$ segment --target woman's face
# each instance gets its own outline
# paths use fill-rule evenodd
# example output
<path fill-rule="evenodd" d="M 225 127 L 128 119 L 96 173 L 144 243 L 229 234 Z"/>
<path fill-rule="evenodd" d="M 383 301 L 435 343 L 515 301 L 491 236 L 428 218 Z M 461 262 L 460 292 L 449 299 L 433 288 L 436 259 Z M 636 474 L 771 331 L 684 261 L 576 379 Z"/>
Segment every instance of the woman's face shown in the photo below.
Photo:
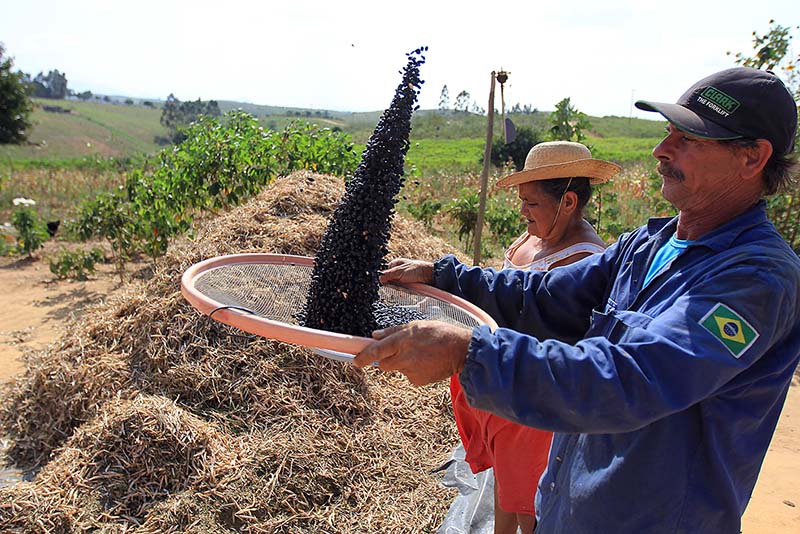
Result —
<path fill-rule="evenodd" d="M 549 195 L 544 193 L 537 182 L 527 182 L 518 185 L 518 194 L 521 201 L 520 213 L 527 220 L 527 230 L 529 234 L 538 237 L 544 237 L 552 231 L 558 210 L 559 203 Z"/>

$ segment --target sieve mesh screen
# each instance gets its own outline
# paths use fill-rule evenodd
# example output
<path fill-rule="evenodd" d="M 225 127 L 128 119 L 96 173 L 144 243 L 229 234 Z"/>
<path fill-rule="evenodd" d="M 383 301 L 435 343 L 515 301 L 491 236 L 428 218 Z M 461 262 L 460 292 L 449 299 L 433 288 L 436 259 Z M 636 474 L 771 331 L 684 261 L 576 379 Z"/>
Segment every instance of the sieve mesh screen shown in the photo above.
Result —
<path fill-rule="evenodd" d="M 271 320 L 299 326 L 298 316 L 305 306 L 314 265 L 306 265 L 270 263 L 235 263 L 212 268 L 200 274 L 194 281 L 194 289 L 220 306 L 244 308 L 256 315 Z M 427 319 L 443 321 L 456 325 L 472 328 L 483 323 L 469 313 L 457 306 L 433 296 L 418 294 L 407 288 L 398 286 L 382 286 L 379 291 L 379 303 L 389 309 L 398 308 L 417 312 Z"/>

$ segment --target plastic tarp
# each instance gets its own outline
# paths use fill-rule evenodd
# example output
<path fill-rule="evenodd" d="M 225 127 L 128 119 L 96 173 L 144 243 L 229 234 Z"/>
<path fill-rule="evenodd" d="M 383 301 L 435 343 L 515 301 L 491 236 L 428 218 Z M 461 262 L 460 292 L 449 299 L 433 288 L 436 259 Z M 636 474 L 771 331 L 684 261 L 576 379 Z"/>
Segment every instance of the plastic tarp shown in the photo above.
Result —
<path fill-rule="evenodd" d="M 451 454 L 448 460 L 434 472 L 443 472 L 443 476 L 440 482 L 443 487 L 453 487 L 458 489 L 458 494 L 451 505 L 443 522 L 436 534 L 494 534 L 494 476 L 491 468 L 476 475 L 471 470 L 469 465 L 465 460 L 465 450 L 460 443 Z"/>

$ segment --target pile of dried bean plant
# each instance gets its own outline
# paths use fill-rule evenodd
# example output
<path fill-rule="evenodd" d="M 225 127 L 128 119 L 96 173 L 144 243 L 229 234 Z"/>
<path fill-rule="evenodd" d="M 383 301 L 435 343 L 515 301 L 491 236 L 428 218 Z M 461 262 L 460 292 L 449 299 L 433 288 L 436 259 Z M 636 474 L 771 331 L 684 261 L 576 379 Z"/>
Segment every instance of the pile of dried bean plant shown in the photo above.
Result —
<path fill-rule="evenodd" d="M 33 480 L 0 489 L 0 532 L 104 532 L 108 533 L 215 532 L 401 532 L 436 530 L 452 496 L 429 471 L 443 461 L 457 440 L 446 385 L 414 389 L 401 375 L 361 370 L 295 347 L 246 334 L 200 315 L 179 295 L 180 274 L 193 263 L 218 255 L 243 252 L 313 255 L 344 187 L 340 178 L 300 171 L 279 180 L 249 203 L 198 225 L 195 237 L 175 243 L 150 280 L 133 284 L 82 315 L 49 350 L 27 355 L 27 370 L 0 400 L 0 434 L 9 439 L 8 461 L 37 472 Z M 441 240 L 430 236 L 420 224 L 399 216 L 395 218 L 388 255 L 431 259 L 455 251 Z"/>

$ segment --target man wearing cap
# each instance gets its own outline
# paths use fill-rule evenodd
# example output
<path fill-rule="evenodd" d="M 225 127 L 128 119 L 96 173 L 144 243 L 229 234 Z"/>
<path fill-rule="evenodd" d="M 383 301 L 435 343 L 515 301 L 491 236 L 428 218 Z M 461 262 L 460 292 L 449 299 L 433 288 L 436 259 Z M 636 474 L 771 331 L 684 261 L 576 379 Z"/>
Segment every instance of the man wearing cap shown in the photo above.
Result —
<path fill-rule="evenodd" d="M 661 113 L 669 122 L 667 134 L 653 152 L 663 179 L 662 194 L 680 211 L 676 218 L 651 219 L 647 225 L 622 236 L 603 253 L 545 273 L 469 268 L 450 256 L 431 263 L 409 260 L 393 262 L 382 280 L 424 281 L 472 301 L 510 327 L 493 331 L 483 325 L 470 331 L 428 320 L 373 333 L 377 341 L 357 356 L 355 363 L 403 372 L 415 384 L 431 383 L 456 373 L 470 405 L 520 423 L 555 432 L 547 468 L 536 492 L 537 533 L 737 533 L 775 427 L 800 353 L 800 261 L 767 219 L 764 198 L 786 183 L 793 172 L 797 106 L 781 81 L 771 73 L 748 68 L 735 68 L 713 74 L 691 87 L 675 104 L 637 101 L 638 108 Z"/>

